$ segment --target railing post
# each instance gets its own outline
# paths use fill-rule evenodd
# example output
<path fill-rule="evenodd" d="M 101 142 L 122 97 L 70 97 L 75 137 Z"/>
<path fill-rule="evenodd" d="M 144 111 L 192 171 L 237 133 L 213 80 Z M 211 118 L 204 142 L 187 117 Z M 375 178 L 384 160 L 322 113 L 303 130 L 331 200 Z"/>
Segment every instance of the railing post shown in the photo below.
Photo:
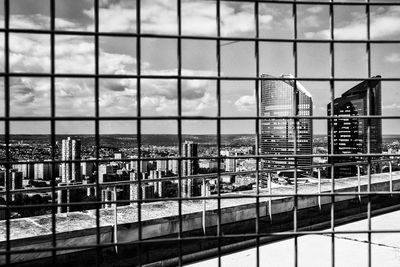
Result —
<path fill-rule="evenodd" d="M 360 165 L 357 165 L 357 169 L 358 185 L 358 193 L 362 192 L 361 191 L 361 184 L 360 169 Z M 361 196 L 359 193 L 358 198 L 359 196 L 359 200 L 361 203 Z"/>
<path fill-rule="evenodd" d="M 117 247 L 118 239 L 118 229 L 117 208 L 117 202 L 113 203 L 114 207 L 114 235 L 115 251 L 117 255 L 118 253 L 118 245 Z M 114 201 L 118 200 L 117 199 L 117 193 L 116 186 L 114 186 L 113 195 L 114 195 L 113 200 Z"/>
<path fill-rule="evenodd" d="M 57 193 L 57 202 L 58 204 L 62 204 L 62 190 L 58 190 Z M 57 206 L 57 211 L 58 213 L 62 213 L 63 208 L 61 207 L 63 206 Z"/>
<path fill-rule="evenodd" d="M 272 197 L 270 196 L 268 200 L 269 203 L 268 204 L 269 214 L 271 224 L 272 222 Z M 271 173 L 268 173 L 268 185 L 269 195 L 272 195 L 272 183 L 271 179 L 272 181 Z"/>
<path fill-rule="evenodd" d="M 70 209 L 70 204 L 69 206 L 70 202 L 70 191 L 68 188 L 66 191 L 66 202 L 67 204 L 66 208 L 66 212 L 69 213 Z M 67 186 L 69 186 L 69 181 L 67 178 Z"/>
<path fill-rule="evenodd" d="M 317 168 L 318 174 L 318 203 L 320 211 L 321 209 L 321 194 L 320 196 L 321 192 L 321 172 L 320 168 Z"/>
<path fill-rule="evenodd" d="M 389 186 L 390 186 L 389 190 L 391 194 L 393 191 L 393 184 L 392 169 L 392 163 L 393 162 L 389 161 L 389 177 L 390 181 Z"/>
<path fill-rule="evenodd" d="M 111 204 L 113 207 L 117 205 L 117 203 L 112 201 L 116 201 L 117 199 L 117 190 L 115 185 L 113 188 L 113 190 L 111 196 L 111 200 L 113 203 Z"/>
<path fill-rule="evenodd" d="M 202 222 L 203 232 L 205 236 L 206 234 L 206 199 L 203 199 L 203 205 L 202 218 Z M 205 198 L 207 194 L 206 191 L 206 182 L 204 177 L 202 180 L 203 193 L 202 191 L 203 198 L 204 196 Z"/>

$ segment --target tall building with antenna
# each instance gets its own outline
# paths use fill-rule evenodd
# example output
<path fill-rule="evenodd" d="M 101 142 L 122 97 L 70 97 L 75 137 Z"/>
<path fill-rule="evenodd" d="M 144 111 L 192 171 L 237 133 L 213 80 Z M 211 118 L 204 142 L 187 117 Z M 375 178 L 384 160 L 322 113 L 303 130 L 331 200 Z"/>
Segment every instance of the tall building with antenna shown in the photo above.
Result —
<path fill-rule="evenodd" d="M 61 162 L 61 177 L 63 183 L 67 183 L 73 181 L 77 182 L 81 181 L 81 176 L 80 163 L 79 161 L 81 158 L 81 141 L 79 140 L 68 138 L 62 140 L 62 161 L 74 160 L 78 160 L 77 162 Z"/>

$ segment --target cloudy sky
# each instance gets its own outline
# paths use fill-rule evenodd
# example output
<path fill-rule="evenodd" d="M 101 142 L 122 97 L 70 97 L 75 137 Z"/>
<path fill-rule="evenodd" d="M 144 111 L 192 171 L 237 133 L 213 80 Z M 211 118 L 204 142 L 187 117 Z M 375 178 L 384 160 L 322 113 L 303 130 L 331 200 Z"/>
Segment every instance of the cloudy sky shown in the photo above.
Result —
<path fill-rule="evenodd" d="M 93 0 L 56 0 L 56 29 L 70 31 L 72 35 L 59 35 L 55 37 L 55 72 L 71 74 L 71 78 L 60 78 L 55 80 L 57 116 L 91 116 L 95 115 L 94 94 L 94 80 L 74 78 L 74 74 L 94 74 L 94 38 L 73 35 L 73 31 L 94 31 L 94 13 Z M 12 72 L 50 73 L 50 36 L 45 34 L 10 33 L 10 68 Z M 50 116 L 50 78 L 15 77 L 10 80 L 10 116 Z M 100 116 L 136 116 L 136 79 L 100 79 Z M 132 37 L 100 37 L 100 73 L 105 74 L 136 74 L 136 39 Z M 142 116 L 159 116 L 178 115 L 177 79 L 141 79 Z M 141 63 L 142 73 L 152 75 L 177 75 L 177 39 L 142 38 Z M 212 80 L 182 80 L 182 115 L 217 116 L 216 82 Z M 193 76 L 210 76 L 217 74 L 216 41 L 204 40 L 182 40 L 182 74 Z M 255 81 L 221 81 L 221 116 L 256 116 Z M 177 0 L 142 0 L 142 33 L 177 34 Z M 214 0 L 182 0 L 183 35 L 207 35 L 216 36 L 216 9 Z M 221 44 L 221 68 L 223 76 L 256 76 L 255 42 L 222 42 Z M 221 3 L 221 34 L 227 37 L 255 37 L 254 3 L 235 1 Z M 136 32 L 136 0 L 100 0 L 100 32 Z M 21 29 L 50 29 L 49 0 L 11 0 L 10 5 L 10 27 Z M 293 38 L 294 21 L 290 4 L 260 3 L 260 36 L 266 38 Z M 298 43 L 298 77 L 330 77 L 329 43 Z M 335 77 L 368 77 L 366 44 L 335 44 Z M 329 39 L 329 7 L 325 5 L 297 5 L 299 39 Z M 276 75 L 294 73 L 293 43 L 260 42 L 260 63 L 261 73 Z M 334 7 L 335 25 L 334 31 L 336 39 L 365 39 L 367 30 L 365 6 L 341 6 Z M 371 6 L 371 38 L 396 40 L 400 39 L 400 6 Z M 400 44 L 372 44 L 371 50 L 372 74 L 384 77 L 400 77 Z M 383 115 L 400 115 L 400 82 L 382 82 Z M 330 99 L 328 82 L 302 82 L 314 97 L 314 115 L 326 115 L 326 106 Z M 216 134 L 216 121 L 183 121 L 183 132 L 187 134 Z M 71 123 L 57 122 L 57 133 L 79 134 L 84 133 L 94 133 L 94 122 L 77 121 Z M 143 133 L 177 133 L 176 121 L 145 121 L 142 126 Z M 23 123 L 12 122 L 11 127 L 12 133 L 50 133 L 49 122 Z M 222 121 L 222 133 L 255 133 L 255 121 Z M 135 122 L 121 121 L 117 122 L 101 122 L 101 133 L 136 133 Z M 400 134 L 400 121 L 383 120 L 384 134 Z M 355 85 L 355 82 L 335 82 L 336 96 Z M 315 121 L 314 134 L 326 134 L 326 121 Z M 1 21 L 0 26 L 4 25 L 3 5 L 0 4 Z M 0 35 L 0 47 L 4 50 L 4 35 Z M 4 59 L 0 57 L 0 71 L 4 71 Z M 4 88 L 0 95 L 4 104 Z M 0 115 L 4 115 L 4 108 L 0 108 Z"/>

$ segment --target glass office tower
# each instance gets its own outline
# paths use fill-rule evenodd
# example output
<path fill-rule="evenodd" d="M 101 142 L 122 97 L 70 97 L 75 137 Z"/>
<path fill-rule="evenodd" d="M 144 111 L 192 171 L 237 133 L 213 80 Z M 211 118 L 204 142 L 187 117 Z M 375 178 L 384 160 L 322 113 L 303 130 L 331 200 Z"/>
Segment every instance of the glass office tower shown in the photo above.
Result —
<path fill-rule="evenodd" d="M 279 78 L 288 78 L 288 80 L 271 80 L 271 78 L 277 78 L 272 76 L 263 74 L 261 78 L 270 78 L 267 80 L 262 80 L 261 85 L 261 116 L 267 118 L 261 120 L 261 155 L 287 155 L 294 154 L 294 139 L 295 133 L 294 120 L 290 119 L 268 118 L 272 116 L 292 116 L 297 114 L 303 116 L 312 116 L 312 108 L 313 106 L 311 94 L 298 82 L 295 84 L 293 80 L 289 79 L 294 77 L 290 75 L 283 75 Z M 297 122 L 297 154 L 312 154 L 312 139 L 313 131 L 311 119 L 299 119 Z M 289 169 L 294 167 L 294 157 L 272 158 L 265 158 L 263 165 L 264 169 Z M 305 157 L 303 158 L 298 158 L 297 163 L 298 167 L 307 166 L 312 165 L 312 157 Z M 304 171 L 310 171 L 310 169 L 304 169 Z"/>
<path fill-rule="evenodd" d="M 357 154 L 368 153 L 368 120 L 351 118 L 352 116 L 373 115 L 382 115 L 381 96 L 381 83 L 380 76 L 376 76 L 369 80 L 364 81 L 350 89 L 334 100 L 334 115 L 349 116 L 349 118 L 333 120 L 334 127 L 333 138 L 333 154 Z M 381 119 L 370 119 L 370 153 L 382 153 L 382 124 Z M 335 178 L 339 178 L 356 176 L 358 171 L 356 165 L 350 165 L 346 166 L 339 166 L 335 167 Z M 354 162 L 366 160 L 366 158 L 358 157 L 338 157 L 334 159 L 334 163 Z M 332 154 L 331 143 L 331 125 L 328 120 L 328 153 Z M 373 172 L 379 171 L 379 164 L 372 164 Z M 331 104 L 327 104 L 327 112 L 330 117 L 331 111 Z M 362 168 L 362 174 L 366 173 L 365 168 Z M 331 157 L 328 162 L 332 163 Z M 370 112 L 368 113 L 368 104 Z"/>

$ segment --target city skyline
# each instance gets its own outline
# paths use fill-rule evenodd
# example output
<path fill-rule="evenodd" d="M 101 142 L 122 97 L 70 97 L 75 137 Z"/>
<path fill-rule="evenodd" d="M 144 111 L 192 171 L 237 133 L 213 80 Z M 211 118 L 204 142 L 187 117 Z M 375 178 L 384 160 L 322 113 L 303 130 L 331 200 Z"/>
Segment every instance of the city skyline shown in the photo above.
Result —
<path fill-rule="evenodd" d="M 225 265 L 301 265 L 310 260 L 315 265 L 381 264 L 398 265 L 400 244 L 393 227 L 400 214 L 400 0 L 0 0 L 0 104 L 0 251 L 0 265 L 64 266 Z"/>
<path fill-rule="evenodd" d="M 11 116 L 50 116 L 50 78 L 10 78 Z M 50 59 L 50 42 L 47 35 L 17 34 L 11 33 L 10 38 L 11 71 L 49 73 Z M 56 116 L 94 116 L 94 79 L 56 78 Z M 94 38 L 67 35 L 56 35 L 56 73 L 94 73 Z M 100 116 L 136 116 L 136 79 L 100 79 Z M 136 39 L 132 37 L 107 38 L 100 37 L 100 74 L 136 74 Z M 142 79 L 142 116 L 177 115 L 177 81 L 173 79 Z M 177 73 L 177 43 L 175 39 L 142 38 L 142 74 L 173 75 Z M 182 115 L 217 116 L 216 80 L 182 80 Z M 182 75 L 216 76 L 216 42 L 208 40 L 182 40 Z M 255 116 L 255 81 L 221 81 L 221 116 Z M 255 69 L 254 42 L 235 42 L 221 41 L 221 76 L 235 76 L 256 77 Z M 142 33 L 176 34 L 176 0 L 156 0 L 142 3 Z M 221 24 L 222 36 L 251 37 L 255 33 L 253 5 L 247 3 L 222 1 L 221 6 Z M 260 38 L 293 38 L 292 5 L 260 3 Z M 183 34 L 216 35 L 216 26 L 214 12 L 215 4 L 211 1 L 182 1 Z M 16 0 L 10 2 L 10 28 L 26 28 L 49 29 L 48 1 L 24 1 Z M 64 30 L 93 30 L 93 1 L 81 0 L 72 5 L 66 1 L 56 0 L 56 28 Z M 330 77 L 329 60 L 329 44 L 298 43 L 298 77 Z M 100 31 L 112 31 L 135 32 L 135 1 L 101 1 Z M 260 72 L 276 76 L 286 73 L 294 73 L 293 46 L 289 43 L 260 42 Z M 364 44 L 335 44 L 335 76 L 367 78 L 367 56 Z M 328 5 L 304 6 L 298 5 L 298 30 L 299 37 L 304 39 L 327 38 L 329 30 Z M 335 39 L 361 39 L 366 37 L 366 22 L 364 8 L 352 6 L 336 6 L 335 11 Z M 395 7 L 379 7 L 371 6 L 371 39 L 400 39 L 399 9 Z M 372 76 L 380 74 L 383 78 L 395 77 L 400 64 L 397 46 L 392 44 L 372 44 L 371 49 Z M 325 115 L 330 91 L 329 82 L 301 81 L 314 97 L 314 116 Z M 400 115 L 398 82 L 382 81 L 383 97 L 382 115 Z M 68 134 L 94 133 L 94 122 L 59 122 L 56 132 Z M 255 133 L 255 121 L 242 120 L 239 127 L 230 121 L 222 121 L 222 131 L 233 133 Z M 216 133 L 216 122 L 193 121 L 185 123 L 187 133 L 211 134 Z M 151 123 L 143 128 L 144 132 L 177 133 L 176 121 L 157 122 L 157 128 Z M 136 129 L 131 122 L 120 122 L 115 129 L 112 122 L 103 122 L 105 133 L 130 133 Z M 399 133 L 400 124 L 394 124 L 395 120 L 383 120 L 383 134 Z M 27 123 L 34 133 L 50 133 L 49 123 Z M 335 82 L 336 96 L 340 94 L 358 82 Z M 326 122 L 317 119 L 314 123 L 315 134 L 326 134 Z M 11 122 L 11 130 L 17 133 L 26 133 L 26 123 Z M 161 8 L 163 15 L 153 17 Z M 239 19 L 242 23 L 230 23 Z M 0 133 L 5 127 L 0 124 Z M 0 115 L 4 112 L 4 108 L 0 108 Z"/>

